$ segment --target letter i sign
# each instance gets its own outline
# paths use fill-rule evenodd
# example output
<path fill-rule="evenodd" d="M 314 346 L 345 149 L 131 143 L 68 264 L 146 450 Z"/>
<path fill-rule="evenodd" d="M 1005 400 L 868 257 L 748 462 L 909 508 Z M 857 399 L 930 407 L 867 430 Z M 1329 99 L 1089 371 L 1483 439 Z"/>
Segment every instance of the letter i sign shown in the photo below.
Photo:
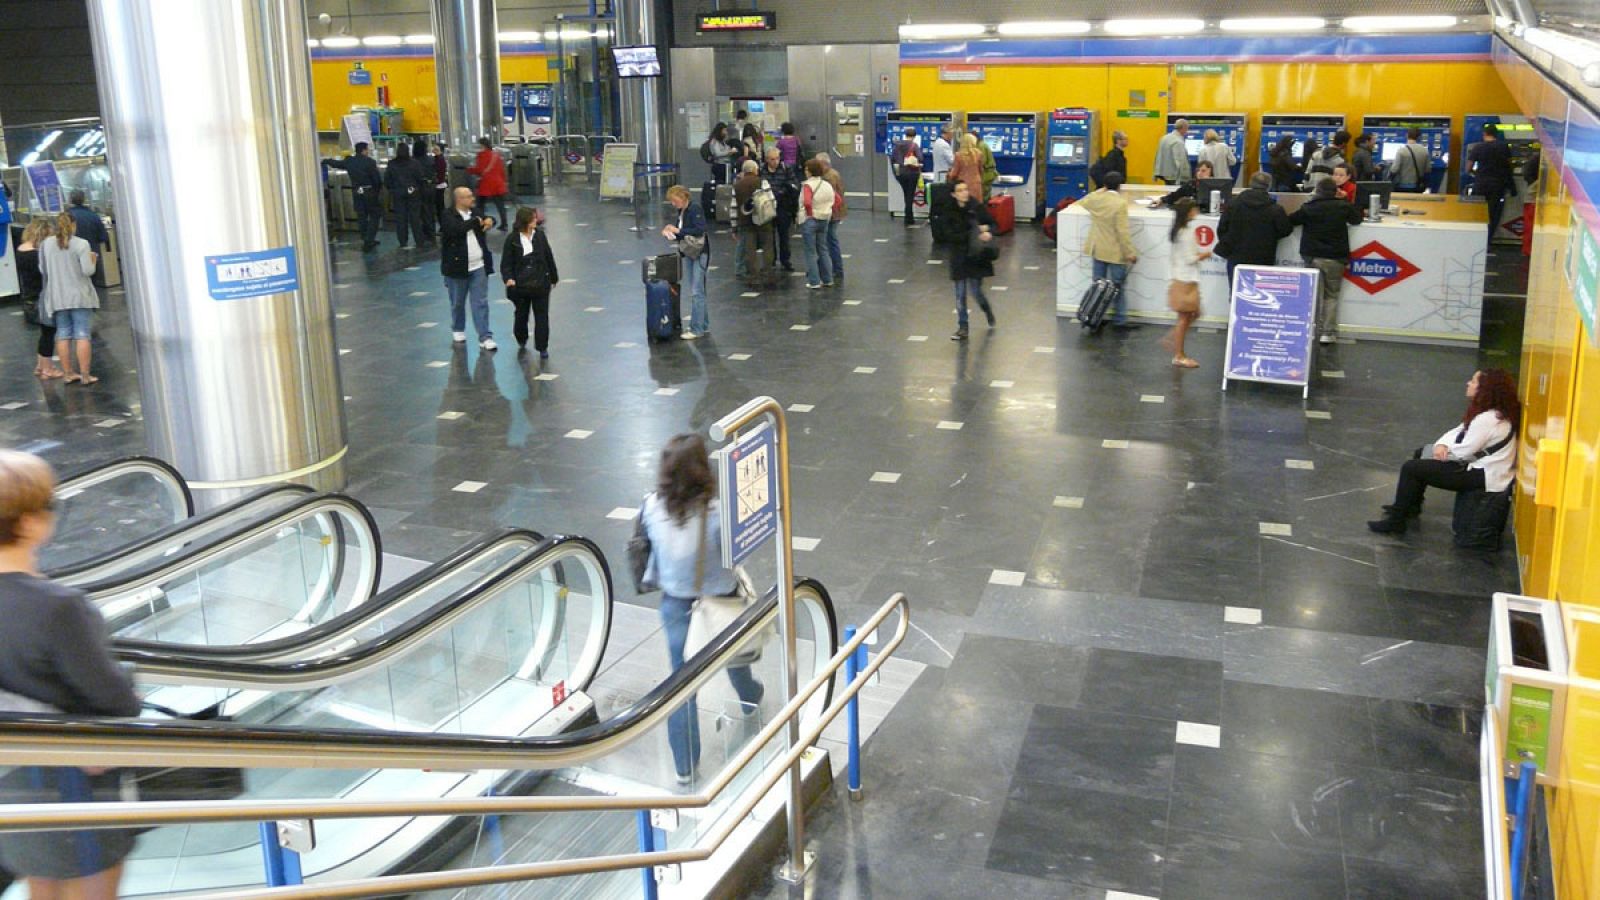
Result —
<path fill-rule="evenodd" d="M 1196 237 L 1198 245 L 1202 248 L 1208 248 L 1217 241 L 1214 229 L 1208 225 L 1201 225 L 1196 228 Z"/>

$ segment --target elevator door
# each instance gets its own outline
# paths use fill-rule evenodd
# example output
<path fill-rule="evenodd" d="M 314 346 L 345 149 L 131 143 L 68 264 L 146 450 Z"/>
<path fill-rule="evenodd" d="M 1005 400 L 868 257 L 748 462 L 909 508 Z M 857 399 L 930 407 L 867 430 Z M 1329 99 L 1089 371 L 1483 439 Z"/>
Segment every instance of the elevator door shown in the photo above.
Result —
<path fill-rule="evenodd" d="M 829 95 L 827 110 L 830 117 L 830 143 L 826 149 L 843 180 L 849 204 L 859 210 L 871 210 L 872 177 L 871 167 L 877 155 L 874 143 L 872 108 L 870 98 L 864 94 Z"/>

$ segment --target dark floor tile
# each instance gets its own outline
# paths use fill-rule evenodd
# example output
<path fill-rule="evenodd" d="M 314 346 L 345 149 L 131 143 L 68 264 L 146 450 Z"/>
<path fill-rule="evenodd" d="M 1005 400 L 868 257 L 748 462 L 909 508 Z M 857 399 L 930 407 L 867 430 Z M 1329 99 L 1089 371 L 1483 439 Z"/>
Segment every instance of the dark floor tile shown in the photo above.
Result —
<path fill-rule="evenodd" d="M 1220 717 L 1223 668 L 1221 662 L 1100 648 L 1091 649 L 1080 706 L 1103 710 L 1125 711 L 1148 717 L 1216 724 Z"/>
<path fill-rule="evenodd" d="M 1036 705 L 1017 763 L 1017 778 L 1110 794 L 1141 797 L 1154 800 L 1165 798 L 1171 787 L 1175 745 L 1175 722 L 1097 710 L 1073 709 Z"/>
<path fill-rule="evenodd" d="M 1385 587 L 1382 594 L 1397 625 L 1396 636 L 1416 640 L 1478 648 L 1487 647 L 1492 609 L 1491 594 L 1458 594 Z"/>
<path fill-rule="evenodd" d="M 870 581 L 866 590 L 868 597 L 879 596 L 886 598 L 896 591 L 905 592 L 919 610 L 930 608 L 962 616 L 970 616 L 976 611 L 988 581 L 989 571 L 978 567 L 957 567 L 890 563 L 885 565 Z"/>
<path fill-rule="evenodd" d="M 1202 832 L 1171 829 L 1164 866 L 1162 896 L 1192 900 L 1239 900 L 1243 898 L 1281 898 L 1342 900 L 1345 896 L 1343 861 L 1337 853 L 1284 847 L 1270 841 L 1255 841 Z"/>
<path fill-rule="evenodd" d="M 977 696 L 1058 706 L 1076 706 L 1080 699 L 1087 670 L 1088 650 L 1029 641 L 969 634 L 963 640 L 948 673 L 949 682 Z"/>
<path fill-rule="evenodd" d="M 1223 606 L 1256 607 L 1259 595 L 1259 563 L 1227 562 L 1203 558 L 1170 556 L 1162 557 L 1151 554 L 1147 556 L 1138 591 L 1142 596 Z"/>
<path fill-rule="evenodd" d="M 987 862 L 987 868 L 1058 881 L 1152 896 L 1161 893 L 1161 861 L 1167 839 L 1167 801 L 1106 794 L 1019 779 L 1012 784 Z"/>
<path fill-rule="evenodd" d="M 1228 680 L 1224 682 L 1221 729 L 1222 749 L 1290 757 L 1303 761 L 1368 763 L 1373 754 L 1373 734 L 1365 699 L 1327 692 L 1278 687 Z"/>
<path fill-rule="evenodd" d="M 1468 781 L 1476 777 L 1479 770 L 1479 739 L 1482 727 L 1482 709 L 1432 705 L 1391 700 L 1370 699 L 1368 703 L 1376 742 L 1376 754 L 1371 765 L 1382 768 Z"/>
<path fill-rule="evenodd" d="M 1339 853 L 1341 842 L 1334 770 L 1332 763 L 1305 763 L 1254 753 L 1189 746 L 1178 746 L 1172 794 L 1171 824 L 1174 828 L 1263 841 L 1288 846 Z"/>
<path fill-rule="evenodd" d="M 1381 589 L 1374 580 L 1367 585 L 1299 579 L 1291 575 L 1264 576 L 1261 584 L 1259 602 L 1264 625 L 1376 636 L 1395 636 L 1398 629 Z"/>
<path fill-rule="evenodd" d="M 1482 873 L 1482 830 L 1478 781 L 1459 781 L 1423 775 L 1342 766 L 1337 769 L 1342 781 L 1336 789 L 1340 810 L 1345 855 L 1412 868 L 1430 878 L 1454 877 L 1458 873 Z"/>
<path fill-rule="evenodd" d="M 1400 897 L 1406 900 L 1472 900 L 1486 896 L 1484 873 L 1480 870 L 1450 870 L 1442 867 L 1387 863 L 1350 856 L 1345 859 L 1345 870 L 1349 900 L 1393 900 Z"/>

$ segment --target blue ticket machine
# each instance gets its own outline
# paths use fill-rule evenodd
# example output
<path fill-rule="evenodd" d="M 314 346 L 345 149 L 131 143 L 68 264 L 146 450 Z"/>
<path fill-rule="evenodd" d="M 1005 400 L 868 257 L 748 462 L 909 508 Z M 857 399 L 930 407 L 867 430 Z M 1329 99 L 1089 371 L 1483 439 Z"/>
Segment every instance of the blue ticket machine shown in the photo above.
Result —
<path fill-rule="evenodd" d="M 518 105 L 520 110 L 523 136 L 530 141 L 546 142 L 552 140 L 555 134 L 553 116 L 553 87 L 547 83 L 526 83 L 518 86 Z"/>
<path fill-rule="evenodd" d="M 1362 119 L 1362 134 L 1371 133 L 1375 136 L 1374 152 L 1386 166 L 1392 164 L 1396 154 L 1402 151 L 1406 143 L 1408 129 L 1415 127 L 1421 131 L 1420 141 L 1427 149 L 1430 160 L 1430 172 L 1427 179 L 1429 193 L 1440 193 L 1444 191 L 1448 171 L 1451 136 L 1451 121 L 1449 116 L 1394 116 L 1372 115 Z"/>
<path fill-rule="evenodd" d="M 1265 114 L 1261 115 L 1260 134 L 1258 145 L 1258 165 L 1261 170 L 1270 172 L 1270 152 L 1282 137 L 1294 137 L 1293 156 L 1297 164 L 1303 164 L 1305 157 L 1305 146 L 1308 139 L 1315 140 L 1319 147 L 1328 146 L 1337 132 L 1345 129 L 1346 120 L 1343 114 L 1315 114 L 1296 113 L 1292 114 Z"/>
<path fill-rule="evenodd" d="M 516 91 L 516 84 L 502 84 L 501 89 L 503 137 L 513 137 L 520 133 L 518 126 L 518 113 Z"/>
<path fill-rule="evenodd" d="M 1032 220 L 1039 217 L 1042 198 L 1038 190 L 1039 154 L 1039 114 L 1031 112 L 974 112 L 968 114 L 967 125 L 990 149 L 994 156 L 998 177 L 991 189 L 991 196 L 1009 195 L 1014 198 L 1016 218 Z"/>
<path fill-rule="evenodd" d="M 1237 183 L 1241 179 L 1244 168 L 1243 163 L 1247 153 L 1247 115 L 1242 113 L 1168 113 L 1167 125 L 1169 133 L 1178 119 L 1187 119 L 1189 127 L 1185 142 L 1191 166 L 1196 163 L 1206 130 L 1215 130 L 1220 140 L 1230 148 L 1236 161 L 1228 174 L 1214 173 L 1215 177 L 1232 177 Z"/>
<path fill-rule="evenodd" d="M 886 115 L 886 135 L 881 152 L 888 166 L 889 208 L 891 215 L 905 215 L 904 200 L 895 175 L 894 145 L 904 139 L 907 127 L 915 129 L 923 158 L 924 184 L 933 174 L 931 146 L 945 127 L 961 128 L 960 113 L 947 111 L 919 111 L 891 110 Z M 914 199 L 914 214 L 927 215 L 926 189 L 918 189 Z M 951 141 L 953 150 L 956 142 Z"/>
<path fill-rule="evenodd" d="M 1463 147 L 1458 168 L 1460 199 L 1471 202 L 1482 202 L 1483 198 L 1470 190 L 1475 177 L 1469 172 L 1468 150 L 1482 139 L 1484 125 L 1497 124 L 1501 133 L 1500 139 L 1506 142 L 1510 150 L 1513 173 L 1513 189 L 1507 196 L 1501 222 L 1495 236 L 1496 242 L 1520 242 L 1525 229 L 1532 225 L 1523 218 L 1525 204 L 1532 201 L 1538 185 L 1530 185 L 1523 177 L 1524 165 L 1530 157 L 1540 152 L 1539 140 L 1532 119 L 1516 115 L 1470 114 L 1464 117 Z"/>
<path fill-rule="evenodd" d="M 1080 199 L 1090 191 L 1089 168 L 1098 159 L 1098 113 L 1085 108 L 1058 108 L 1048 113 L 1045 165 L 1045 210 L 1053 210 L 1064 199 Z"/>

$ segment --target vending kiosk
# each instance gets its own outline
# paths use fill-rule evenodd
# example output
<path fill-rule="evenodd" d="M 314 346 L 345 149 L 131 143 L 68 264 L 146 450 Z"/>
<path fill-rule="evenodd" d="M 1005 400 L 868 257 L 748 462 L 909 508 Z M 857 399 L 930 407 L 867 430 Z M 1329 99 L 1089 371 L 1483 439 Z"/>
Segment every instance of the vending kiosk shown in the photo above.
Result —
<path fill-rule="evenodd" d="M 521 132 L 526 140 L 542 143 L 550 141 L 556 135 L 553 117 L 553 91 L 550 83 L 525 83 L 517 86 L 518 104 L 521 116 Z"/>
<path fill-rule="evenodd" d="M 1392 163 L 1395 156 L 1406 144 L 1408 129 L 1415 127 L 1421 131 L 1420 142 L 1427 148 L 1431 165 L 1427 181 L 1429 193 L 1441 193 L 1444 189 L 1449 163 L 1449 152 L 1451 137 L 1450 116 L 1395 116 L 1373 115 L 1362 119 L 1362 134 L 1371 133 L 1375 136 L 1374 155 L 1380 155 L 1384 163 Z"/>
<path fill-rule="evenodd" d="M 1495 242 L 1521 242 L 1524 231 L 1532 224 L 1525 222 L 1523 216 L 1525 205 L 1531 201 L 1538 185 L 1529 185 L 1523 176 L 1523 167 L 1530 157 L 1540 152 L 1540 144 L 1531 119 L 1522 116 L 1506 115 L 1468 114 L 1464 119 L 1463 150 L 1458 167 L 1461 200 L 1483 202 L 1483 197 L 1473 195 L 1470 189 L 1474 179 L 1469 170 L 1468 149 L 1482 139 L 1483 127 L 1488 124 L 1497 125 L 1511 152 L 1513 175 L 1513 192 L 1507 197 L 1500 225 L 1495 236 Z"/>
<path fill-rule="evenodd" d="M 967 115 L 967 127 L 987 145 L 994 156 L 998 177 L 991 189 L 991 196 L 1009 195 L 1013 197 L 1018 218 L 1031 220 L 1038 217 L 1042 198 L 1038 191 L 1039 114 L 1030 112 L 974 112 Z"/>
<path fill-rule="evenodd" d="M 1303 160 L 1306 139 L 1313 139 L 1322 147 L 1330 145 L 1335 134 L 1346 128 L 1346 117 L 1341 114 L 1296 114 L 1265 114 L 1261 115 L 1260 136 L 1258 143 L 1258 166 L 1265 171 L 1270 171 L 1270 154 L 1273 147 L 1285 136 L 1295 137 L 1293 153 L 1297 163 Z"/>
<path fill-rule="evenodd" d="M 890 110 L 886 115 L 887 132 L 884 145 L 880 150 L 888 166 L 889 209 L 892 216 L 905 214 L 903 195 L 898 188 L 894 173 L 893 150 L 894 144 L 903 139 L 907 128 L 915 129 L 923 155 L 923 172 L 930 178 L 933 172 L 931 146 L 945 127 L 961 128 L 961 116 L 959 112 Z M 914 214 L 926 215 L 926 192 L 919 189 L 914 200 Z"/>
<path fill-rule="evenodd" d="M 520 131 L 518 127 L 518 115 L 516 91 L 517 86 L 513 84 L 501 84 L 502 113 L 502 142 L 507 143 L 515 143 L 521 141 Z"/>
<path fill-rule="evenodd" d="M 1048 114 L 1045 168 L 1045 210 L 1053 210 L 1064 198 L 1079 199 L 1090 191 L 1089 169 L 1098 158 L 1098 113 L 1085 108 L 1058 108 Z"/>
<path fill-rule="evenodd" d="M 1167 126 L 1170 133 L 1178 119 L 1186 119 L 1190 126 L 1185 142 L 1190 164 L 1196 163 L 1206 130 L 1215 130 L 1222 142 L 1226 143 L 1233 152 L 1237 161 L 1226 176 L 1221 173 L 1213 173 L 1218 177 L 1232 177 L 1237 182 L 1242 176 L 1244 169 L 1243 163 L 1247 154 L 1246 145 L 1248 116 L 1242 113 L 1168 113 Z"/>

